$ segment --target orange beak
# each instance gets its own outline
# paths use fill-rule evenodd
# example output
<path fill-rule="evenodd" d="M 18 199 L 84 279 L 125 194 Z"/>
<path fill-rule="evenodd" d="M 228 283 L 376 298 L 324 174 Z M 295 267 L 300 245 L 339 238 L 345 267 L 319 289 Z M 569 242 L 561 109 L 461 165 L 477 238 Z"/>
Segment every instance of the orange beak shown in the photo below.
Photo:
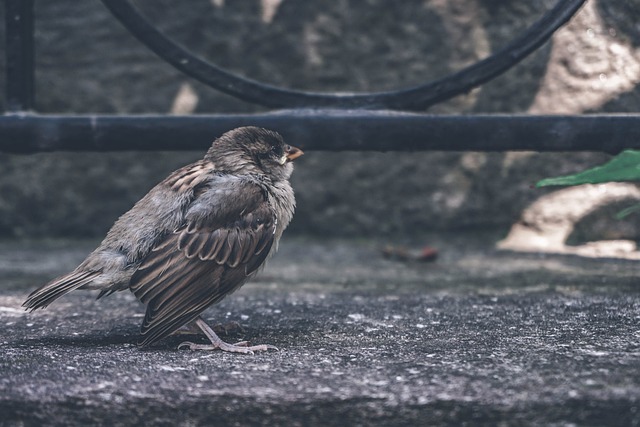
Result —
<path fill-rule="evenodd" d="M 303 155 L 304 153 L 302 150 L 296 147 L 292 146 L 287 146 L 285 155 L 287 159 L 287 161 L 291 162 Z"/>

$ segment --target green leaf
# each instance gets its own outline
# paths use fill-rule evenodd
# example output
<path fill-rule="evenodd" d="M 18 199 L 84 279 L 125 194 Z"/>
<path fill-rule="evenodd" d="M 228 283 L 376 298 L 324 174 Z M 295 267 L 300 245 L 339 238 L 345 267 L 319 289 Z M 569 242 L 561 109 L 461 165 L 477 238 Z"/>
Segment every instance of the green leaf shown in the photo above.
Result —
<path fill-rule="evenodd" d="M 625 150 L 605 164 L 576 174 L 565 176 L 543 179 L 536 184 L 536 187 L 540 187 L 558 185 L 569 186 L 585 184 L 593 184 L 617 181 L 640 181 L 640 151 L 636 150 Z"/>

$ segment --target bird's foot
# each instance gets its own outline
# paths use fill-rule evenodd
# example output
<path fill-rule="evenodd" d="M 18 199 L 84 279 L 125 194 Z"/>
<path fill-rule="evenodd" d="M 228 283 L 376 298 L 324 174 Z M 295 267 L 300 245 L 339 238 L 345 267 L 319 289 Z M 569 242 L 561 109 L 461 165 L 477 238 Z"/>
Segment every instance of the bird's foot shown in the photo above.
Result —
<path fill-rule="evenodd" d="M 258 351 L 266 351 L 271 349 L 278 351 L 277 347 L 270 345 L 262 345 L 248 346 L 248 342 L 244 341 L 234 344 L 230 344 L 222 341 L 210 344 L 198 344 L 186 341 L 177 346 L 179 350 L 185 348 L 191 350 L 220 350 L 230 352 L 246 354 L 253 354 Z"/>
<path fill-rule="evenodd" d="M 218 337 L 211 327 L 209 327 L 199 316 L 193 324 L 200 328 L 201 331 L 206 335 L 210 342 L 210 344 L 197 344 L 192 342 L 186 341 L 182 343 L 178 346 L 178 349 L 186 348 L 190 350 L 220 350 L 230 352 L 248 354 L 253 354 L 257 351 L 266 351 L 271 349 L 278 351 L 278 348 L 274 346 L 265 344 L 261 345 L 249 346 L 247 341 L 242 341 L 235 344 L 231 344 L 227 343 Z"/>

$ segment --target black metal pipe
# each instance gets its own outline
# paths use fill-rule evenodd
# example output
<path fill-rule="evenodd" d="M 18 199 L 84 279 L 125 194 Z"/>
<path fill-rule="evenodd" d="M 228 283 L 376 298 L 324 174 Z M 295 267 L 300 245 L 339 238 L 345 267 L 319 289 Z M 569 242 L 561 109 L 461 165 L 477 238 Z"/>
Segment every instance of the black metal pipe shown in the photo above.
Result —
<path fill-rule="evenodd" d="M 542 45 L 563 25 L 575 14 L 586 0 L 558 0 L 557 4 L 529 28 L 498 52 L 449 76 L 413 87 L 386 92 L 351 94 L 340 94 L 305 92 L 281 88 L 265 84 L 233 74 L 201 59 L 167 37 L 140 14 L 129 0 L 101 0 L 111 12 L 129 31 L 133 35 L 164 60 L 179 70 L 211 87 L 246 101 L 273 108 L 335 108 L 354 109 L 359 108 L 422 111 L 433 105 L 464 93 L 490 80 L 508 70 Z"/>
<path fill-rule="evenodd" d="M 5 29 L 6 35 L 5 40 L 6 72 L 6 109 L 12 112 L 32 110 L 34 106 L 34 0 L 5 0 Z"/>
<path fill-rule="evenodd" d="M 543 151 L 597 151 L 615 153 L 628 148 L 640 149 L 640 115 L 531 116 L 525 115 L 448 116 L 401 113 L 389 111 L 337 110 L 282 110 L 270 113 L 249 115 L 137 116 L 58 116 L 27 114 L 0 115 L 0 152 L 15 153 L 34 153 L 44 151 L 118 151 L 205 150 L 213 139 L 230 129 L 240 126 L 251 125 L 266 127 L 280 132 L 288 141 L 306 150 L 341 151 L 501 151 L 520 150 Z"/>

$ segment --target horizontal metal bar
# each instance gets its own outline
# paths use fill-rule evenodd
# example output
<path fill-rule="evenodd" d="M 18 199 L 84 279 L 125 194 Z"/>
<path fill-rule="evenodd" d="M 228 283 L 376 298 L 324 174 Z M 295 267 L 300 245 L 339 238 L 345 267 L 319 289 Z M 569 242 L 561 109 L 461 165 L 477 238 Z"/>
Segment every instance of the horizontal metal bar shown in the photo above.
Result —
<path fill-rule="evenodd" d="M 336 110 L 281 110 L 275 112 L 251 115 L 133 116 L 88 115 L 84 116 L 60 116 L 29 114 L 15 114 L 0 116 L 0 152 L 21 153 L 32 153 L 44 151 L 118 151 L 205 150 L 213 139 L 232 128 L 249 125 L 265 127 L 278 131 L 290 142 L 306 150 L 343 151 L 413 151 L 432 150 L 455 151 L 500 151 L 521 150 L 544 151 L 598 151 L 615 153 L 627 148 L 640 148 L 640 115 L 590 115 L 568 116 L 494 115 L 455 116 L 402 113 L 390 111 Z"/>

